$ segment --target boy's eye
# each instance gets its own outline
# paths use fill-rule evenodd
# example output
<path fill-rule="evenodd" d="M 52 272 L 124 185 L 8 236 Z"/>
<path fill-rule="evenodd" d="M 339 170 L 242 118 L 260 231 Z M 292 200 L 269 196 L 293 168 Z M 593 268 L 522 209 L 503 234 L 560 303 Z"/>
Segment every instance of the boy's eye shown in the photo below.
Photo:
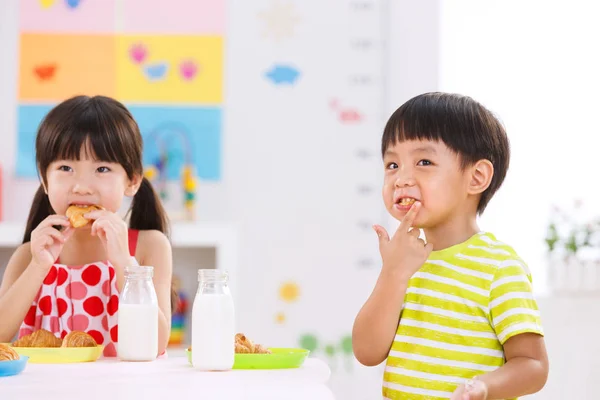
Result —
<path fill-rule="evenodd" d="M 72 171 L 71 167 L 70 167 L 66 165 L 62 165 L 58 167 L 58 170 L 61 171 L 68 172 Z"/>
<path fill-rule="evenodd" d="M 111 169 L 105 166 L 103 166 L 98 168 L 97 167 L 97 172 L 103 173 L 111 171 L 109 170 Z"/>
<path fill-rule="evenodd" d="M 397 169 L 398 167 L 399 166 L 395 163 L 393 162 L 386 164 L 386 169 Z"/>
<path fill-rule="evenodd" d="M 432 165 L 432 162 L 430 160 L 422 159 L 424 160 L 420 160 L 417 165 L 422 166 L 427 166 Z"/>

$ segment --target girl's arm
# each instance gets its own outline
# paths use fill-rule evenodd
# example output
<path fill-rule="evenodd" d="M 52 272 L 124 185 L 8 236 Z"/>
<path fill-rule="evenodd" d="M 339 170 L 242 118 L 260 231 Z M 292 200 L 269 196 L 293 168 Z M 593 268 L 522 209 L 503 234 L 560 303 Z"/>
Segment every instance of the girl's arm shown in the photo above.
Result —
<path fill-rule="evenodd" d="M 31 252 L 29 243 L 25 243 L 17 248 L 10 259 L 5 271 L 0 288 L 0 342 L 10 342 L 16 334 L 40 288 L 47 274 L 47 268 L 40 267 L 32 262 Z"/>
<path fill-rule="evenodd" d="M 170 335 L 171 325 L 171 291 L 172 269 L 172 250 L 168 239 L 162 232 L 155 230 L 143 230 L 139 232 L 137 257 L 140 265 L 150 266 L 154 266 L 154 275 L 153 280 L 158 300 L 159 311 L 158 354 L 162 354 L 167 347 Z"/>

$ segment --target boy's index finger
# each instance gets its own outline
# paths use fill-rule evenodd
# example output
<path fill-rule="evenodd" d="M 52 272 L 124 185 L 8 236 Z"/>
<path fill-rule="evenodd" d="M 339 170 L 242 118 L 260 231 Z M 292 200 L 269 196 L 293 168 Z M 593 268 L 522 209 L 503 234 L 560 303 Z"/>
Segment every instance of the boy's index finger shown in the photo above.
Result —
<path fill-rule="evenodd" d="M 405 233 L 408 233 L 414 222 L 417 214 L 420 208 L 421 204 L 420 202 L 416 201 L 411 207 L 401 222 L 397 230 Z"/>

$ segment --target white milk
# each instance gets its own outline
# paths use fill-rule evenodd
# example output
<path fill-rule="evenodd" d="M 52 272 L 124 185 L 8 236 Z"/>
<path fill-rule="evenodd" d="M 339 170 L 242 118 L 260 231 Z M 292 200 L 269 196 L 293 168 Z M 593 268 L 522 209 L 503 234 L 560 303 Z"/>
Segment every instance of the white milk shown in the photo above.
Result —
<path fill-rule="evenodd" d="M 150 361 L 156 359 L 158 351 L 158 306 L 155 304 L 125 304 L 119 304 L 118 315 L 118 335 L 117 354 L 120 359 L 126 361 Z"/>
<path fill-rule="evenodd" d="M 234 309 L 233 299 L 230 294 L 197 294 L 194 301 L 192 315 L 192 363 L 194 367 L 203 370 L 228 370 L 232 368 L 234 363 L 235 343 Z"/>

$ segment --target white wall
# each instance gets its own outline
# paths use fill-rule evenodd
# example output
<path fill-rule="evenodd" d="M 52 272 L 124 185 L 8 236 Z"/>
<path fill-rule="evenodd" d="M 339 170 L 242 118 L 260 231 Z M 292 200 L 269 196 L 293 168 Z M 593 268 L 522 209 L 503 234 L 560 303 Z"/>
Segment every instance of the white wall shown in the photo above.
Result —
<path fill-rule="evenodd" d="M 600 55 L 597 51 L 600 26 L 597 22 L 600 6 L 597 2 L 581 1 L 491 1 L 458 0 L 442 3 L 440 89 L 469 94 L 497 113 L 506 126 L 513 150 L 510 169 L 505 184 L 482 217 L 482 225 L 515 247 L 530 265 L 539 293 L 545 292 L 544 240 L 551 204 L 572 207 L 573 199 L 582 198 L 595 216 L 600 210 L 594 209 L 600 194 L 596 180 L 597 170 L 597 148 L 599 141 L 597 118 L 600 83 Z"/>

